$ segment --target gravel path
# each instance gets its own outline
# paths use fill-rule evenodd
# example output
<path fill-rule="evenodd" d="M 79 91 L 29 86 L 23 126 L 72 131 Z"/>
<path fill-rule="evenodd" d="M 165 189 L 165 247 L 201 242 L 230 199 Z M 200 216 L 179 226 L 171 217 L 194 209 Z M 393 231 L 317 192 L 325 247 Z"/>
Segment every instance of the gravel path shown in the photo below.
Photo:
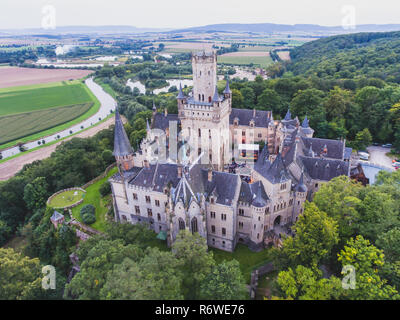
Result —
<path fill-rule="evenodd" d="M 367 148 L 367 150 L 370 154 L 370 162 L 381 166 L 387 167 L 392 169 L 392 160 L 390 157 L 386 156 L 386 153 L 390 152 L 390 149 L 377 146 L 372 146 Z"/>

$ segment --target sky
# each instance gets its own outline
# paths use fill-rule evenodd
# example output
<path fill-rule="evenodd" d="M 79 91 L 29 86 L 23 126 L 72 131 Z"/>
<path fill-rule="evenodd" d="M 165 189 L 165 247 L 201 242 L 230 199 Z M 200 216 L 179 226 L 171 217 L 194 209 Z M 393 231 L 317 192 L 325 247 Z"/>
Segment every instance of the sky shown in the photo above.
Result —
<path fill-rule="evenodd" d="M 52 14 L 53 21 L 59 26 L 88 25 L 126 25 L 144 28 L 179 28 L 222 23 L 269 23 L 292 24 L 318 24 L 328 26 L 339 26 L 348 13 L 353 14 L 356 24 L 380 24 L 395 23 L 400 24 L 400 0 L 286 0 L 282 1 L 274 0 L 111 0 L 0 0 L 0 29 L 7 29 L 34 28 L 41 27 L 43 19 Z M 49 10 L 49 5 L 56 11 Z"/>

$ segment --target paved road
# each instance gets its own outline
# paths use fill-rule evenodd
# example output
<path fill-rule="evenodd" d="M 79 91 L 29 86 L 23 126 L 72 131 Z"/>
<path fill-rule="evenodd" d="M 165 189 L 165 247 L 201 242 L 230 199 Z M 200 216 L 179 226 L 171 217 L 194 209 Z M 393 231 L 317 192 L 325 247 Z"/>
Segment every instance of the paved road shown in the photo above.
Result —
<path fill-rule="evenodd" d="M 392 160 L 390 157 L 386 156 L 386 153 L 390 152 L 390 149 L 376 146 L 372 146 L 367 148 L 367 150 L 370 154 L 370 162 L 381 166 L 387 167 L 392 169 Z"/>

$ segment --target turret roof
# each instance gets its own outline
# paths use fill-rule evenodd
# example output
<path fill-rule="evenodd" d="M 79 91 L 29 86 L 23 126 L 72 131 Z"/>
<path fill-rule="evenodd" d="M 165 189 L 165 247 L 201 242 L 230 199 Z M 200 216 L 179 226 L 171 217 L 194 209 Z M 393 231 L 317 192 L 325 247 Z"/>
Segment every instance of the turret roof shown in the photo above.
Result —
<path fill-rule="evenodd" d="M 113 155 L 118 157 L 125 156 L 133 154 L 133 150 L 131 146 L 127 135 L 122 122 L 118 109 L 116 109 L 115 118 L 115 124 L 114 145 L 114 150 Z"/>

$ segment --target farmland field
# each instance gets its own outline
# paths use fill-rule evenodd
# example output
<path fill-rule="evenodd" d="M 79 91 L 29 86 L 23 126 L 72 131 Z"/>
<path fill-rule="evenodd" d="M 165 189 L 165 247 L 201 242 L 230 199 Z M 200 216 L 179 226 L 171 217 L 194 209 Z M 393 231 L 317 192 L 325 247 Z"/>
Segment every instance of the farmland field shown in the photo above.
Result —
<path fill-rule="evenodd" d="M 5 67 L 0 67 L 0 88 L 4 88 L 37 84 L 49 83 L 70 80 L 74 80 L 82 78 L 92 73 L 94 71 L 86 70 L 74 70 L 52 69 L 18 68 L 20 67 Z"/>
<path fill-rule="evenodd" d="M 47 84 L 40 84 L 11 88 L 6 88 L 0 89 L 0 148 L 6 148 L 15 145 L 18 141 L 27 142 L 56 132 L 62 127 L 74 124 L 84 120 L 97 112 L 99 104 L 87 87 L 79 81 L 72 81 Z"/>
<path fill-rule="evenodd" d="M 267 52 L 261 52 L 253 51 L 251 52 L 236 52 L 222 55 L 218 57 L 218 62 L 221 63 L 235 65 L 247 65 L 251 64 L 258 65 L 264 68 L 272 64 L 272 60 Z"/>
<path fill-rule="evenodd" d="M 37 111 L 21 113 L 19 114 L 4 116 L 0 117 L 0 144 L 6 143 L 10 141 L 16 140 L 29 135 L 41 132 L 43 131 L 73 120 L 88 112 L 92 105 L 92 103 L 88 103 L 84 104 L 79 104 L 68 106 L 52 108 Z"/>
<path fill-rule="evenodd" d="M 62 106 L 68 106 L 76 104 L 82 104 L 91 101 L 90 97 L 85 89 L 83 84 L 74 82 L 72 83 L 59 83 L 43 86 L 33 86 L 12 88 L 0 89 L 0 117 L 6 115 L 28 112 Z"/>

